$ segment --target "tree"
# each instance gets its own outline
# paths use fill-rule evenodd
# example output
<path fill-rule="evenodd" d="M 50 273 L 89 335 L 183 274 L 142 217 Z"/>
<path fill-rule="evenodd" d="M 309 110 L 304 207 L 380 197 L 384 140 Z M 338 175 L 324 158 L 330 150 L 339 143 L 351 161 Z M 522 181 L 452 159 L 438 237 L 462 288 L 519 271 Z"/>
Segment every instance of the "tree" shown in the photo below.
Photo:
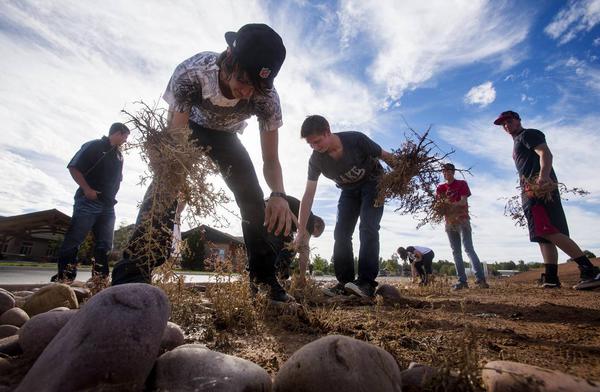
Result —
<path fill-rule="evenodd" d="M 203 238 L 203 233 L 199 230 L 195 230 L 185 237 L 181 258 L 181 264 L 183 269 L 200 270 L 204 270 L 204 262 L 208 254 L 208 247 L 206 242 Z"/>
<path fill-rule="evenodd" d="M 524 272 L 529 270 L 529 266 L 526 264 L 525 264 L 524 260 L 520 260 L 518 261 L 517 270 L 520 272 Z"/>
<path fill-rule="evenodd" d="M 313 258 L 312 262 L 314 271 L 320 271 L 323 273 L 328 273 L 329 271 L 329 265 L 328 261 L 320 256 L 320 255 L 316 254 Z"/>
<path fill-rule="evenodd" d="M 583 252 L 586 257 L 591 258 L 596 258 L 596 255 L 590 251 L 588 250 L 584 250 Z"/>

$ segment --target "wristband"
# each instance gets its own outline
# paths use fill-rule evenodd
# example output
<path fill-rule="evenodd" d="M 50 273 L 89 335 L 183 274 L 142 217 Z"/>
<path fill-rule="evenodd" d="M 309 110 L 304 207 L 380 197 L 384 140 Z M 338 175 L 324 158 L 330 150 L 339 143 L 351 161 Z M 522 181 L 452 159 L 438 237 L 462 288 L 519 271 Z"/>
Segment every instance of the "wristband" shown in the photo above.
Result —
<path fill-rule="evenodd" d="M 270 197 L 280 197 L 286 199 L 286 195 L 285 192 L 271 192 Z"/>

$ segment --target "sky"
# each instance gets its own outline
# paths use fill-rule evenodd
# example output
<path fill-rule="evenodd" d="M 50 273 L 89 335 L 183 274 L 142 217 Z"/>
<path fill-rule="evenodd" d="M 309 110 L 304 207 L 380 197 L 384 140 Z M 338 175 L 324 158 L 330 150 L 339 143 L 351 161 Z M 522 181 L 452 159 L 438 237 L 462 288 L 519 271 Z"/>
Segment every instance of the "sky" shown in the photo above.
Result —
<path fill-rule="evenodd" d="M 600 0 L 570 1 L 377 0 L 317 1 L 110 1 L 13 1 L 0 1 L 0 125 L 0 217 L 54 208 L 70 215 L 76 186 L 65 165 L 84 142 L 106 135 L 111 123 L 126 120 L 120 110 L 137 111 L 139 101 L 167 107 L 161 96 L 176 65 L 200 51 L 225 51 L 224 33 L 248 23 L 268 23 L 282 36 L 288 55 L 275 83 L 281 99 L 284 125 L 279 131 L 279 151 L 286 193 L 302 198 L 311 148 L 300 137 L 300 127 L 307 114 L 325 115 L 334 132 L 352 130 L 364 132 L 388 151 L 399 148 L 410 128 L 422 132 L 431 127 L 430 136 L 443 152 L 456 151 L 448 158 L 460 169 L 471 169 L 465 177 L 473 193 L 469 199 L 475 248 L 482 261 L 541 261 L 538 245 L 528 241 L 528 233 L 503 214 L 505 199 L 517 194 L 517 177 L 512 158 L 512 139 L 492 122 L 504 109 L 520 112 L 524 126 L 545 132 L 559 180 L 570 188 L 579 187 L 591 192 L 586 198 L 570 198 L 564 205 L 572 238 L 583 248 L 600 255 L 600 160 L 596 151 L 600 143 Z M 416 228 L 418 221 L 395 211 L 393 201 L 385 209 L 380 231 L 381 257 L 389 259 L 399 246 L 417 245 L 433 248 L 437 259 L 453 260 L 443 225 Z M 116 206 L 117 224 L 133 223 L 145 189 L 139 181 L 147 169 L 136 150 L 130 150 L 125 157 L 124 177 Z M 327 226 L 323 236 L 310 242 L 313 253 L 331 259 L 338 192 L 333 182 L 321 176 L 312 212 L 324 218 Z M 251 155 L 265 194 L 270 192 L 264 180 L 257 122 L 253 118 L 240 138 Z M 241 225 L 233 204 L 220 211 L 230 224 L 220 230 L 241 236 Z M 354 238 L 355 254 L 359 247 L 357 226 Z M 220 178 L 212 179 L 217 186 L 225 186 Z"/>

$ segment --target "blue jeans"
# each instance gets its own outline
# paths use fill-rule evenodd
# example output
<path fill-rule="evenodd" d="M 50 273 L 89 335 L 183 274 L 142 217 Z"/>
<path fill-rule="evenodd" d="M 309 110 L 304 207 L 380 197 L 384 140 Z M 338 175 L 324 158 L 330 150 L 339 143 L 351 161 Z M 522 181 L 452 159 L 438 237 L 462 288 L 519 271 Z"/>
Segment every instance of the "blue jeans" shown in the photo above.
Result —
<path fill-rule="evenodd" d="M 460 282 L 467 283 L 467 280 L 461 248 L 461 237 L 462 239 L 462 243 L 472 265 L 477 281 L 485 281 L 485 275 L 480 261 L 473 247 L 471 226 L 469 220 L 458 224 L 446 224 L 446 230 L 452 251 L 457 273 L 458 279 Z"/>
<path fill-rule="evenodd" d="M 352 282 L 355 278 L 354 261 L 352 242 L 352 237 L 358 218 L 360 217 L 359 233 L 360 247 L 358 261 L 358 281 L 367 283 L 374 284 L 379 270 L 379 235 L 380 223 L 383 213 L 383 206 L 379 207 L 374 206 L 377 190 L 377 180 L 366 181 L 366 182 L 355 188 L 342 190 L 338 203 L 337 219 L 334 231 L 334 243 L 333 258 L 334 268 L 337 280 L 342 283 Z"/>
<path fill-rule="evenodd" d="M 95 243 L 94 250 L 94 256 L 93 275 L 100 275 L 105 278 L 109 275 L 108 254 L 112 248 L 115 220 L 114 206 L 106 204 L 98 200 L 90 200 L 82 196 L 76 196 L 73 210 L 73 214 L 69 228 L 64 237 L 58 256 L 58 279 L 75 279 L 77 272 L 77 255 L 80 246 L 84 241 L 91 229 L 93 234 Z"/>

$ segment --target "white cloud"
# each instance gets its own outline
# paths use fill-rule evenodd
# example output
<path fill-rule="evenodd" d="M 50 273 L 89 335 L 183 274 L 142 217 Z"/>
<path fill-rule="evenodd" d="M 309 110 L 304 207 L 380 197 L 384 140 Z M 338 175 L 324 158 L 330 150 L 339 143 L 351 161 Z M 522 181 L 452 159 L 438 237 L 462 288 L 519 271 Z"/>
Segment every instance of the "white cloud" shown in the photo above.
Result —
<path fill-rule="evenodd" d="M 558 41 L 560 46 L 576 38 L 579 33 L 584 32 L 588 32 L 600 22 L 600 0 L 587 0 L 575 1 L 571 0 L 567 6 L 560 10 L 558 14 L 554 17 L 552 21 L 544 30 L 550 37 Z"/>
<path fill-rule="evenodd" d="M 492 58 L 501 62 L 509 57 L 507 53 L 525 39 L 529 28 L 528 13 L 513 12 L 492 2 L 450 1 L 400 2 L 390 0 L 374 2 L 347 0 L 341 3 L 340 18 L 343 43 L 356 42 L 364 52 L 373 53 L 374 61 L 368 71 L 371 78 L 376 82 L 385 86 L 388 95 L 394 99 L 399 99 L 405 91 L 414 89 L 443 72 L 457 67 Z"/>
<path fill-rule="evenodd" d="M 464 98 L 465 102 L 474 105 L 478 105 L 483 108 L 495 101 L 496 97 L 496 91 L 491 81 L 484 82 L 480 85 L 472 87 L 467 93 Z"/>
<path fill-rule="evenodd" d="M 600 37 L 596 38 L 595 38 L 593 42 L 593 45 L 596 46 L 600 46 Z"/>

